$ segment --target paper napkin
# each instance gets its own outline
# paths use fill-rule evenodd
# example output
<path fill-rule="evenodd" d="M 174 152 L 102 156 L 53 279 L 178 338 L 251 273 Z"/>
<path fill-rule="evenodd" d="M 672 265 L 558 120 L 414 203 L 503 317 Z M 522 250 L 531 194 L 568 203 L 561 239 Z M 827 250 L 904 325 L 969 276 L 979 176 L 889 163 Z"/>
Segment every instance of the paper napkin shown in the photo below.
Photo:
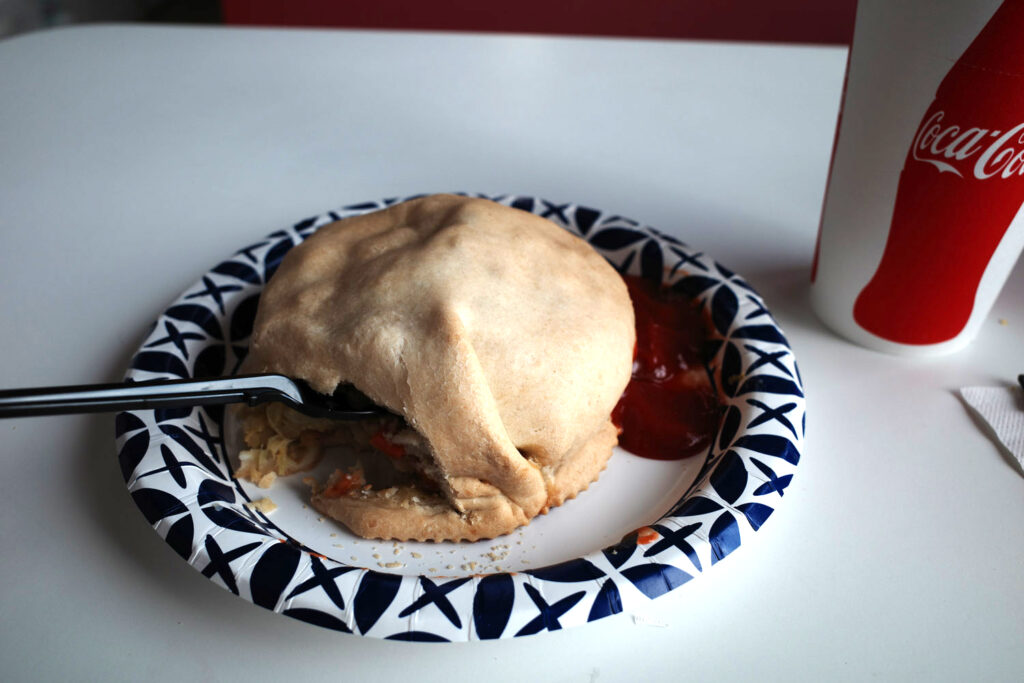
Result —
<path fill-rule="evenodd" d="M 1021 467 L 1019 471 L 1024 476 L 1024 391 L 1019 387 L 964 387 L 959 390 L 963 399 L 990 427 L 997 441 L 1014 457 Z"/>

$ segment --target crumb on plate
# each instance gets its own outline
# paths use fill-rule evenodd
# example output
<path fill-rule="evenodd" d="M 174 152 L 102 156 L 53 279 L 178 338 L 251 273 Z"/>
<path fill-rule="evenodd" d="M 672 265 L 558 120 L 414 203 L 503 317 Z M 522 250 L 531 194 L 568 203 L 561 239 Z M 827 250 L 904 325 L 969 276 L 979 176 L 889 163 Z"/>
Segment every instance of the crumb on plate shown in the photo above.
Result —
<path fill-rule="evenodd" d="M 264 514 L 268 514 L 276 510 L 278 506 L 268 497 L 265 497 L 260 499 L 244 503 L 247 508 Z"/>

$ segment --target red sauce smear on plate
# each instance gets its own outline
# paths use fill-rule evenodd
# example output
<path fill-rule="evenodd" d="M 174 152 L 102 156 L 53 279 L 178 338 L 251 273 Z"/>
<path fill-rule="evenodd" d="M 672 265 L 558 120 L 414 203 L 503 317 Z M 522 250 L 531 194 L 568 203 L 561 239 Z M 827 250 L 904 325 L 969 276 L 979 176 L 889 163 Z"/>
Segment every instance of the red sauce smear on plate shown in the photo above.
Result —
<path fill-rule="evenodd" d="M 689 298 L 638 277 L 626 275 L 624 279 L 634 306 L 636 321 L 636 348 L 631 379 L 612 414 L 613 423 L 620 428 L 619 446 L 641 457 L 662 460 L 682 459 L 706 451 L 712 440 L 721 415 L 722 408 L 710 384 L 702 353 L 706 338 L 706 325 L 703 315 Z"/>

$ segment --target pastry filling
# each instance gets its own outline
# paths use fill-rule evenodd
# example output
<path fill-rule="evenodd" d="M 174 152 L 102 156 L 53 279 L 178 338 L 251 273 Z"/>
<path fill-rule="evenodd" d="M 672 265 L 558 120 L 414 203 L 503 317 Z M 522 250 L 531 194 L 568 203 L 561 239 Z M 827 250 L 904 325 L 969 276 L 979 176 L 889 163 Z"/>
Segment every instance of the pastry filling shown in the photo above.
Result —
<path fill-rule="evenodd" d="M 347 421 L 308 417 L 277 402 L 253 407 L 240 407 L 237 414 L 241 426 L 245 448 L 239 452 L 239 465 L 235 477 L 252 482 L 262 488 L 269 488 L 277 478 L 311 470 L 326 459 L 335 465 L 333 472 L 322 484 L 309 477 L 304 480 L 312 486 L 314 496 L 329 498 L 375 499 L 386 504 L 402 505 L 432 503 L 447 505 L 447 484 L 424 439 L 401 418 L 393 416 Z"/>

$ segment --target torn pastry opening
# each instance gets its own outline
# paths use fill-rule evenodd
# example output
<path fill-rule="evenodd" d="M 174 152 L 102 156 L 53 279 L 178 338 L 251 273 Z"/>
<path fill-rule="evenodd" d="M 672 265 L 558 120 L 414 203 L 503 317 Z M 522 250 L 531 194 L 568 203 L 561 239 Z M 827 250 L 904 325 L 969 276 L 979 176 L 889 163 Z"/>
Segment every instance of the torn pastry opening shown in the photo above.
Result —
<path fill-rule="evenodd" d="M 244 447 L 238 454 L 239 464 L 235 477 L 252 482 L 262 488 L 269 488 L 277 478 L 311 470 L 324 461 L 333 467 L 332 473 L 322 482 L 309 477 L 303 480 L 311 486 L 313 496 L 329 499 L 348 498 L 398 506 L 411 505 L 435 505 L 449 507 L 450 489 L 424 438 L 400 417 L 392 415 L 345 421 L 306 416 L 280 403 L 271 403 L 252 407 L 236 407 L 236 416 L 241 427 Z"/>

